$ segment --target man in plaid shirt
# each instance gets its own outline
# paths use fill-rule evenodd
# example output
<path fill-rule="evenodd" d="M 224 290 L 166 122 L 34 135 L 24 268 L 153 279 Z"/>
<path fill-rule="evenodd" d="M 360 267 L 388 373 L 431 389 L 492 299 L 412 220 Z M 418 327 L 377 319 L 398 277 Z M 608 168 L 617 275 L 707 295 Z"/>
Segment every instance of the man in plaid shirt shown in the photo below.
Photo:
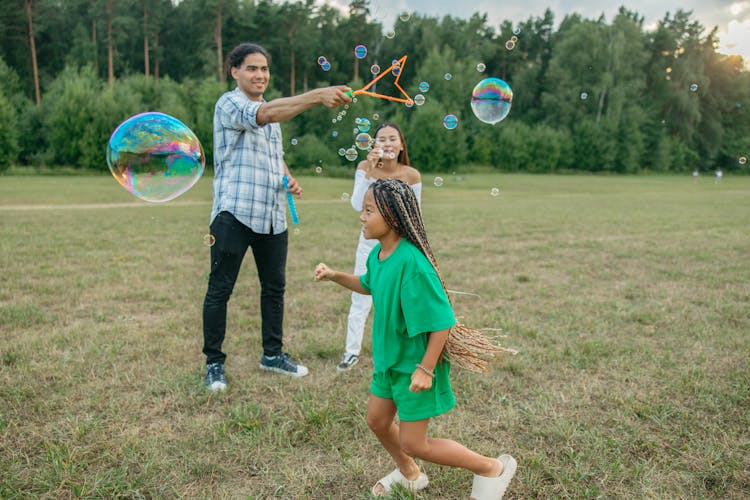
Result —
<path fill-rule="evenodd" d="M 252 249 L 261 288 L 261 308 L 263 352 L 260 362 L 260 369 L 300 377 L 308 373 L 307 368 L 291 359 L 288 353 L 282 352 L 285 277 L 288 237 L 286 218 L 286 191 L 283 186 L 283 177 L 288 176 L 289 192 L 299 196 L 303 189 L 292 176 L 284 160 L 280 123 L 318 105 L 334 108 L 351 102 L 347 86 L 335 86 L 316 89 L 300 95 L 265 101 L 263 95 L 268 86 L 270 55 L 262 46 L 243 42 L 228 55 L 228 73 L 237 83 L 237 87 L 221 96 L 214 107 L 214 166 L 213 203 L 210 226 L 214 241 L 211 251 L 211 270 L 203 307 L 204 353 L 207 359 L 205 385 L 212 392 L 224 390 L 227 384 L 224 369 L 226 355 L 221 349 L 225 337 L 227 308 L 247 247 Z"/>

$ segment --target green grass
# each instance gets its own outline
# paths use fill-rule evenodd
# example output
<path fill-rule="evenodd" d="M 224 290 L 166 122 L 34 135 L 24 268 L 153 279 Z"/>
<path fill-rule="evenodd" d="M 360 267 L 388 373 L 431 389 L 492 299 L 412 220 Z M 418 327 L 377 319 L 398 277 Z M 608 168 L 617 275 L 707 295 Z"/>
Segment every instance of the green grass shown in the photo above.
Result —
<path fill-rule="evenodd" d="M 305 195 L 297 204 L 302 223 L 291 230 L 285 321 L 287 348 L 310 368 L 311 376 L 295 381 L 258 371 L 260 350 L 258 284 L 251 256 L 247 258 L 230 303 L 226 346 L 230 391 L 214 397 L 203 391 L 201 310 L 208 268 L 208 249 L 203 243 L 210 210 L 210 179 L 205 178 L 177 201 L 151 205 L 133 198 L 109 176 L 77 177 L 2 176 L 0 190 L 0 498 L 134 497 L 157 498 L 368 498 L 369 487 L 393 466 L 364 422 L 371 366 L 367 339 L 363 362 L 346 376 L 334 371 L 343 348 L 349 293 L 330 283 L 312 283 L 312 269 L 320 260 L 340 269 L 351 269 L 359 227 L 357 217 L 340 195 L 351 190 L 350 180 L 302 177 Z M 726 177 L 722 184 L 685 177 L 623 177 L 442 174 L 446 183 L 437 189 L 426 174 L 423 205 L 428 234 L 450 289 L 470 293 L 454 295 L 456 314 L 470 326 L 505 329 L 504 344 L 520 350 L 519 356 L 497 362 L 487 375 L 453 371 L 458 408 L 431 422 L 431 435 L 452 438 L 484 454 L 513 453 L 520 467 L 508 493 L 509 498 L 742 498 L 750 491 L 750 313 L 750 178 Z M 472 481 L 469 472 L 424 463 L 432 485 L 417 498 L 466 498 Z"/>

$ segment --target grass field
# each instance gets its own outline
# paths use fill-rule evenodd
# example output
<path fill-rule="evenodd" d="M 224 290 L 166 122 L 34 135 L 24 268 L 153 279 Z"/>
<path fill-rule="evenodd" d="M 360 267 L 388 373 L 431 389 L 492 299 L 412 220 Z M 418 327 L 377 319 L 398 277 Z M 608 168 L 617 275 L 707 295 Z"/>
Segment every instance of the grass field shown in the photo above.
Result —
<path fill-rule="evenodd" d="M 349 294 L 332 283 L 312 283 L 312 270 L 319 260 L 341 269 L 352 268 L 359 226 L 356 214 L 341 197 L 352 188 L 349 180 L 308 177 L 300 179 L 306 194 L 298 203 L 301 224 L 290 232 L 285 325 L 288 350 L 310 368 L 311 375 L 298 381 L 260 371 L 259 292 L 252 258 L 247 258 L 230 303 L 227 340 L 229 391 L 212 397 L 203 389 L 201 310 L 209 262 L 206 235 L 211 196 L 208 177 L 179 199 L 158 206 L 136 200 L 109 177 L 4 177 L 0 182 L 0 498 L 368 498 L 369 487 L 393 466 L 363 421 L 372 365 L 367 339 L 363 361 L 347 375 L 334 371 L 343 349 Z M 748 498 L 750 486 L 750 178 L 725 177 L 721 185 L 707 178 L 488 175 L 448 176 L 440 189 L 426 175 L 423 204 L 428 234 L 450 289 L 478 295 L 455 294 L 455 312 L 469 326 L 505 329 L 503 343 L 521 354 L 498 362 L 487 375 L 453 371 L 458 408 L 430 423 L 433 436 L 451 437 L 484 454 L 513 453 L 520 466 L 507 498 Z M 432 485 L 416 498 L 468 498 L 471 473 L 424 463 Z"/>

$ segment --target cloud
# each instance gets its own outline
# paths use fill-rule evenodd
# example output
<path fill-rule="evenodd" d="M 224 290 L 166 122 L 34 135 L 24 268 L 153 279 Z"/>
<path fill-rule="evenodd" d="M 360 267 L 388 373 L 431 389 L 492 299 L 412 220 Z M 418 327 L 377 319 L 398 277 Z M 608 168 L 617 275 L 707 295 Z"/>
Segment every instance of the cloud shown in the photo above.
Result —
<path fill-rule="evenodd" d="M 746 62 L 750 62 L 750 18 L 744 21 L 732 20 L 728 24 L 726 33 L 719 32 L 720 42 L 720 52 L 730 54 L 738 54 L 742 56 Z"/>
<path fill-rule="evenodd" d="M 468 18 L 474 13 L 487 14 L 489 25 L 496 28 L 506 19 L 514 24 L 532 18 L 541 17 L 548 7 L 552 10 L 557 26 L 567 14 L 577 13 L 587 19 L 596 19 L 603 14 L 608 21 L 612 20 L 622 5 L 644 17 L 644 26 L 653 26 L 668 13 L 674 14 L 677 10 L 692 11 L 692 19 L 698 20 L 708 31 L 717 25 L 720 31 L 727 32 L 729 22 L 737 19 L 742 20 L 750 15 L 750 0 L 731 2 L 724 0 L 663 0 L 659 2 L 652 0 L 633 0 L 626 2 L 619 0 L 608 1 L 582 0 L 526 0 L 522 2 L 501 2 L 495 0 L 370 0 L 371 18 L 383 24 L 384 28 L 398 27 L 398 16 L 402 11 L 414 12 L 431 17 L 441 18 L 447 15 L 460 18 Z M 349 0 L 315 0 L 320 4 L 334 5 L 347 13 Z"/>
<path fill-rule="evenodd" d="M 732 16 L 736 17 L 745 12 L 750 11 L 750 1 L 743 1 L 741 2 L 735 2 L 730 5 L 729 10 Z"/>

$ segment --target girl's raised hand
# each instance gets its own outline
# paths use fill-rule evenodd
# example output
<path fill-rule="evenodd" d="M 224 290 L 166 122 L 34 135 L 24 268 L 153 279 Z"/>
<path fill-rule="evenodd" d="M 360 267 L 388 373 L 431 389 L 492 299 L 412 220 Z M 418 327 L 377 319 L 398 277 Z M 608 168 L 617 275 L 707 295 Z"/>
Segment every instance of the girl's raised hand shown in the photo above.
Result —
<path fill-rule="evenodd" d="M 319 263 L 316 267 L 314 271 L 314 280 L 317 281 L 330 280 L 333 276 L 333 272 L 327 265 L 323 263 Z"/>

